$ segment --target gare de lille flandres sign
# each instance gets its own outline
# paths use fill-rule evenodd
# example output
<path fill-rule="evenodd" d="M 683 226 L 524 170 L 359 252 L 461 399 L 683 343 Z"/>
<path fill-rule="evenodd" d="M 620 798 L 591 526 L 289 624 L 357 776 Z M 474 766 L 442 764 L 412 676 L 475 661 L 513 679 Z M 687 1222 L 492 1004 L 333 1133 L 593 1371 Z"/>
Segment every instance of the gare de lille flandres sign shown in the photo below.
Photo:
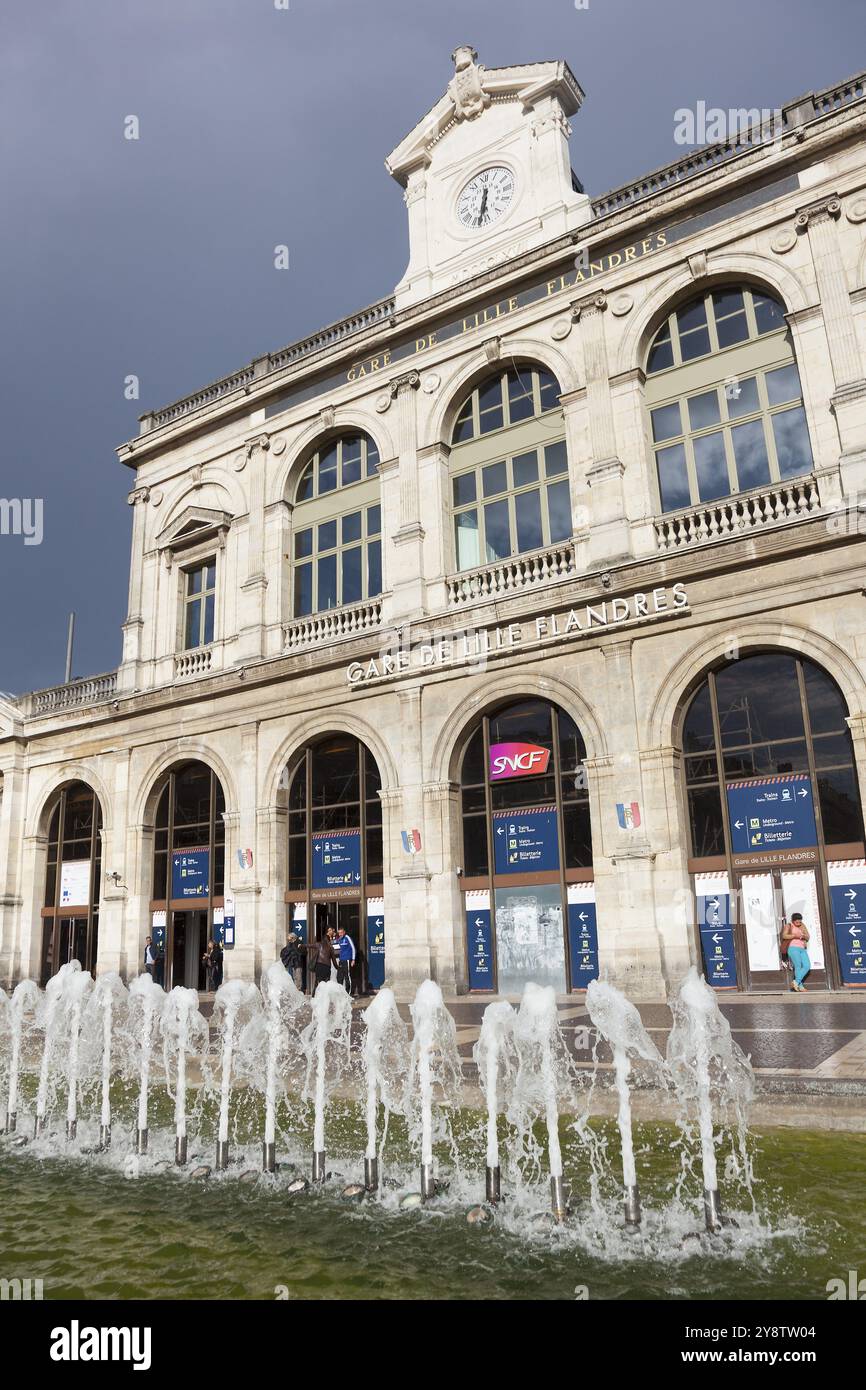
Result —
<path fill-rule="evenodd" d="M 393 646 L 384 647 L 376 657 L 350 663 L 345 672 L 349 687 L 358 688 L 425 670 L 456 666 L 477 667 L 496 657 L 518 649 L 531 650 L 607 629 L 661 620 L 690 611 L 685 585 L 678 582 L 672 585 L 605 600 L 563 612 L 540 615 L 533 619 L 490 628 L 474 627 L 447 632 L 435 640 L 425 636 L 416 642 L 395 636 Z"/>

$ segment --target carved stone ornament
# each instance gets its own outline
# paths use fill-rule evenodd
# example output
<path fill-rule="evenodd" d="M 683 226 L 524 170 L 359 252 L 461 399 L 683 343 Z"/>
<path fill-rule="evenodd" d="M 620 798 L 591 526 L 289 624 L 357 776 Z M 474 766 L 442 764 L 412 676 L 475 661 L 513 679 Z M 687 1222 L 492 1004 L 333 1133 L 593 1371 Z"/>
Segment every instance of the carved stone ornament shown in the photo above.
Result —
<path fill-rule="evenodd" d="M 439 388 L 441 381 L 439 374 L 435 372 L 431 372 L 422 377 L 421 384 L 422 391 L 427 394 L 432 394 Z"/>
<path fill-rule="evenodd" d="M 457 120 L 472 119 L 481 114 L 491 101 L 490 95 L 484 90 L 483 81 L 484 67 L 476 64 L 477 52 L 472 46 L 464 45 L 457 48 L 452 55 L 455 66 L 455 76 L 448 85 L 447 92 L 455 107 L 455 116 Z"/>
<path fill-rule="evenodd" d="M 129 505 L 133 506 L 140 503 L 144 504 L 148 502 L 151 491 L 149 487 L 144 487 L 134 490 L 129 494 L 127 500 Z"/>
<path fill-rule="evenodd" d="M 286 449 L 286 440 L 284 436 L 277 435 L 271 441 L 271 452 L 277 456 L 281 455 Z"/>
<path fill-rule="evenodd" d="M 832 197 L 820 201 L 800 211 L 797 215 L 795 225 L 798 232 L 804 232 L 809 228 L 810 224 L 825 219 L 838 219 L 841 213 L 841 204 L 839 198 Z"/>
<path fill-rule="evenodd" d="M 238 452 L 233 459 L 233 467 L 235 471 L 240 472 L 245 468 L 247 461 L 247 454 L 244 452 Z"/>
<path fill-rule="evenodd" d="M 555 320 L 551 328 L 551 337 L 558 342 L 568 337 L 572 329 L 572 320 L 562 317 Z"/>
<path fill-rule="evenodd" d="M 161 505 L 164 497 L 163 491 L 159 488 L 150 490 L 150 501 L 152 506 L 157 507 Z"/>
<path fill-rule="evenodd" d="M 247 460 L 251 459 L 253 454 L 256 449 L 266 452 L 270 450 L 271 444 L 270 437 L 264 434 L 247 440 L 245 446 Z"/>
<path fill-rule="evenodd" d="M 375 401 L 375 408 L 377 413 L 384 414 L 390 407 L 392 399 L 391 393 L 387 392 L 379 395 Z"/>
<path fill-rule="evenodd" d="M 620 317 L 625 315 L 630 312 L 633 307 L 634 301 L 632 295 L 626 292 L 614 295 L 610 302 L 611 313 L 615 316 Z"/>
<path fill-rule="evenodd" d="M 690 273 L 694 280 L 698 280 L 705 277 L 707 273 L 707 251 L 701 251 L 689 256 L 687 260 Z"/>
<path fill-rule="evenodd" d="M 501 360 L 502 352 L 502 342 L 500 337 L 494 337 L 483 344 L 485 355 L 488 363 L 495 364 Z"/>
<path fill-rule="evenodd" d="M 417 390 L 420 385 L 420 374 L 416 371 L 411 371 L 396 378 L 389 383 L 389 392 L 392 400 L 396 398 L 402 390 Z"/>
<path fill-rule="evenodd" d="M 778 255 L 786 254 L 796 246 L 797 242 L 797 233 L 791 228 L 783 228 L 775 234 L 770 243 L 770 248 L 772 252 Z"/>
<path fill-rule="evenodd" d="M 322 409 L 319 417 L 322 429 L 333 429 L 335 422 L 335 407 L 330 405 Z"/>
<path fill-rule="evenodd" d="M 202 469 L 201 465 L 195 465 L 191 471 L 190 476 L 193 486 L 197 488 L 201 486 L 202 480 Z"/>
<path fill-rule="evenodd" d="M 846 209 L 846 216 L 849 221 L 856 224 L 866 221 L 866 198 L 862 197 L 855 199 L 849 203 Z"/>

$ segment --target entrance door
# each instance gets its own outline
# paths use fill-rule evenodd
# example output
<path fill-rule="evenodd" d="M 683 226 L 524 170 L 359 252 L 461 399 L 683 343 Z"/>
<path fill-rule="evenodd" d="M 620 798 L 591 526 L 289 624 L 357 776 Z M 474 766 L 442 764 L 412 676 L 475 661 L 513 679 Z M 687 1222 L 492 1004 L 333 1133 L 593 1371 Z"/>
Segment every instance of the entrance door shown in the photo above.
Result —
<path fill-rule="evenodd" d="M 206 973 L 202 958 L 207 951 L 208 933 L 208 915 L 206 911 L 184 911 L 170 913 L 171 921 L 166 946 L 164 978 L 162 982 L 167 991 L 179 984 L 202 992 L 207 989 Z"/>
<path fill-rule="evenodd" d="M 64 965 L 75 959 L 79 961 L 83 970 L 87 969 L 87 916 L 83 917 L 59 917 L 52 919 L 46 919 L 43 930 L 42 985 Z M 93 959 L 96 953 L 95 930 L 94 932 Z"/>
<path fill-rule="evenodd" d="M 315 903 L 314 908 L 315 918 L 315 939 L 320 941 L 329 928 L 344 927 L 355 945 L 356 961 L 352 971 L 352 993 L 366 993 L 366 963 L 363 951 L 364 944 L 362 939 L 360 903 L 356 901 L 329 901 Z"/>
<path fill-rule="evenodd" d="M 760 872 L 741 874 L 738 881 L 740 907 L 736 932 L 739 977 L 746 988 L 781 991 L 789 989 L 792 976 L 784 961 L 779 946 L 782 928 L 793 912 L 800 912 L 810 934 L 809 955 L 813 967 L 805 985 L 827 987 L 824 947 L 826 926 L 817 872 L 814 868 L 790 870 L 773 867 Z"/>

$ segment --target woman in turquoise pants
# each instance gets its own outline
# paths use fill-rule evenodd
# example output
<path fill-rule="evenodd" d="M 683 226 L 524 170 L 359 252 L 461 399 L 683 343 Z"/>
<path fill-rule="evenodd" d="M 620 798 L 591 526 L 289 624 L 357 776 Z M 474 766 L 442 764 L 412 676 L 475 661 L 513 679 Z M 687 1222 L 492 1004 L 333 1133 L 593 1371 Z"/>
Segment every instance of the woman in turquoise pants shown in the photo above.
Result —
<path fill-rule="evenodd" d="M 812 970 L 807 948 L 809 934 L 800 913 L 793 913 L 790 922 L 786 923 L 782 935 L 782 945 L 787 947 L 787 955 L 794 971 L 794 980 L 790 989 L 799 992 L 804 991 L 803 979 Z"/>

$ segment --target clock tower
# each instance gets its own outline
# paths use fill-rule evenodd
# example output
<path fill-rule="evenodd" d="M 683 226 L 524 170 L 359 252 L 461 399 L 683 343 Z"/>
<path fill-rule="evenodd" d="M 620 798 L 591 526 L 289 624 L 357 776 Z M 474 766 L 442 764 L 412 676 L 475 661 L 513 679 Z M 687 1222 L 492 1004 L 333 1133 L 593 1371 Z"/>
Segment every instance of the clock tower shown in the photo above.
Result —
<path fill-rule="evenodd" d="M 395 292 L 398 310 L 415 303 L 570 231 L 591 220 L 590 204 L 572 173 L 569 154 L 570 117 L 579 110 L 584 94 L 565 61 L 488 69 L 478 63 L 475 49 L 461 45 L 452 56 L 456 71 L 444 95 L 389 155 L 385 168 L 403 186 L 409 221 L 410 262 Z"/>

